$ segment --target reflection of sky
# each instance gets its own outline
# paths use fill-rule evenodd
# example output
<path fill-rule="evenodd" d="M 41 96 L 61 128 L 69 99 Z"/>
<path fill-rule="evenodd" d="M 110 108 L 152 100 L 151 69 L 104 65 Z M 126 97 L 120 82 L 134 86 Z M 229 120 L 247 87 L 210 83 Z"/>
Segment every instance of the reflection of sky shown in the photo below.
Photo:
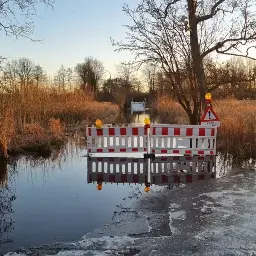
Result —
<path fill-rule="evenodd" d="M 123 185 L 104 185 L 103 191 L 97 191 L 96 184 L 87 184 L 87 159 L 82 156 L 84 152 L 79 151 L 71 157 L 66 159 L 66 163 L 62 163 L 60 167 L 56 164 L 43 164 L 32 167 L 26 166 L 20 161 L 15 176 L 15 180 L 10 179 L 9 184 L 15 191 L 17 198 L 12 204 L 13 212 L 12 217 L 15 223 L 13 231 L 9 234 L 9 238 L 13 240 L 14 244 L 5 244 L 3 249 L 8 251 L 18 247 L 36 245 L 54 242 L 55 237 L 62 241 L 67 241 L 81 238 L 86 233 L 111 221 L 114 211 L 119 209 L 115 206 L 120 204 L 125 205 L 127 201 L 122 199 L 128 197 L 130 192 L 134 191 L 135 186 Z"/>

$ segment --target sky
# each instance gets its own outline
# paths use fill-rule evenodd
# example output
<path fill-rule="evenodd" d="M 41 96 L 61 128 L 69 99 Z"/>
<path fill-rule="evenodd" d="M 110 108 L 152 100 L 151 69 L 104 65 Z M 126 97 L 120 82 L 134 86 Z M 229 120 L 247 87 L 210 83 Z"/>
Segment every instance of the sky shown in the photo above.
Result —
<path fill-rule="evenodd" d="M 41 65 L 49 75 L 54 74 L 60 67 L 63 64 L 65 68 L 69 67 L 74 68 L 77 63 L 83 62 L 84 58 L 91 56 L 96 58 L 103 62 L 105 68 L 114 76 L 116 69 L 116 65 L 124 61 L 128 61 L 132 59 L 131 53 L 127 52 L 120 53 L 114 52 L 114 48 L 111 44 L 110 37 L 117 40 L 121 40 L 125 38 L 125 29 L 124 25 L 129 23 L 129 19 L 122 11 L 122 7 L 124 3 L 132 4 L 135 0 L 62 0 L 55 0 L 54 9 L 48 8 L 42 5 L 38 5 L 37 10 L 37 17 L 34 18 L 34 31 L 33 38 L 43 40 L 40 42 L 33 42 L 26 38 L 20 38 L 6 37 L 2 31 L 0 36 L 1 44 L 0 56 L 12 59 L 26 57 Z"/>

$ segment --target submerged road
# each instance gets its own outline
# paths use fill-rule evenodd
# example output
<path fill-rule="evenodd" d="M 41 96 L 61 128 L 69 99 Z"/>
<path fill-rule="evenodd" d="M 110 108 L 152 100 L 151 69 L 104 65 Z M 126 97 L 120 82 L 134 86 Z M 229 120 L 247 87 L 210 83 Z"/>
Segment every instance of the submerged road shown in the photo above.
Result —
<path fill-rule="evenodd" d="M 21 250 L 17 253 L 21 255 L 86 255 L 145 255 L 149 256 L 170 255 L 256 255 L 256 172 L 251 170 L 242 170 L 241 172 L 227 177 L 214 180 L 202 181 L 169 189 L 162 187 L 152 186 L 150 194 L 141 193 L 139 189 L 134 191 L 133 197 L 134 201 L 132 205 L 124 204 L 117 207 L 114 218 L 114 223 L 104 226 L 85 235 L 82 240 L 68 243 L 61 243 L 34 248 Z"/>

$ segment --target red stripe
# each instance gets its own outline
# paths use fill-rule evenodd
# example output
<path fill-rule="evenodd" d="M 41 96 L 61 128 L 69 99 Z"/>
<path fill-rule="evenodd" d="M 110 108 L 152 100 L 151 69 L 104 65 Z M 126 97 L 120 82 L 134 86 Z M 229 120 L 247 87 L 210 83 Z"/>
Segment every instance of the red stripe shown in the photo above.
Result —
<path fill-rule="evenodd" d="M 213 155 L 214 155 L 214 151 L 210 151 L 210 154 Z"/>
<path fill-rule="evenodd" d="M 211 136 L 215 136 L 215 129 L 213 127 L 211 130 Z"/>
<path fill-rule="evenodd" d="M 112 174 L 110 175 L 109 176 L 109 182 L 115 182 L 116 181 L 115 177 L 116 176 Z"/>
<path fill-rule="evenodd" d="M 161 161 L 167 161 L 167 157 L 161 157 Z"/>
<path fill-rule="evenodd" d="M 138 148 L 132 148 L 132 152 L 138 152 Z"/>
<path fill-rule="evenodd" d="M 185 157 L 185 160 L 189 160 L 188 161 L 193 159 L 191 158 L 193 157 Z"/>
<path fill-rule="evenodd" d="M 180 128 L 174 128 L 174 136 L 180 136 Z"/>
<path fill-rule="evenodd" d="M 89 154 L 91 151 L 91 149 L 88 149 Z"/>
<path fill-rule="evenodd" d="M 103 136 L 103 129 L 96 129 L 97 133 L 97 136 Z"/>
<path fill-rule="evenodd" d="M 193 128 L 186 128 L 186 136 L 193 136 Z"/>
<path fill-rule="evenodd" d="M 181 152 L 178 150 L 173 150 L 174 155 L 175 154 L 179 154 Z"/>
<path fill-rule="evenodd" d="M 204 160 L 206 158 L 204 157 L 198 157 L 198 160 Z M 203 150 L 202 152 L 204 153 Z M 200 150 L 200 152 L 201 152 L 201 151 Z"/>
<path fill-rule="evenodd" d="M 97 149 L 98 154 L 99 153 L 103 152 L 103 149 Z"/>
<path fill-rule="evenodd" d="M 198 180 L 204 180 L 205 178 L 206 177 L 202 174 L 200 175 L 198 175 Z"/>
<path fill-rule="evenodd" d="M 91 136 L 91 128 L 88 128 L 88 135 Z"/>
<path fill-rule="evenodd" d="M 161 153 L 167 153 L 167 150 L 161 150 Z"/>
<path fill-rule="evenodd" d="M 164 175 L 162 175 L 162 183 L 168 183 L 168 176 Z"/>
<path fill-rule="evenodd" d="M 155 149 L 152 149 L 152 153 L 155 153 Z"/>
<path fill-rule="evenodd" d="M 109 152 L 113 153 L 114 151 L 115 153 L 115 149 L 113 149 L 109 148 L 108 151 Z"/>
<path fill-rule="evenodd" d="M 139 176 L 134 174 L 133 177 L 133 183 L 138 183 L 139 181 Z"/>
<path fill-rule="evenodd" d="M 204 151 L 198 151 L 199 156 L 200 155 L 204 155 Z"/>
<path fill-rule="evenodd" d="M 160 135 L 168 135 L 168 128 L 164 127 L 162 129 L 162 134 Z"/>
<path fill-rule="evenodd" d="M 128 129 L 124 128 L 120 128 L 120 135 L 125 136 L 126 134 L 126 130 Z"/>
<path fill-rule="evenodd" d="M 103 174 L 97 174 L 97 182 L 103 182 Z"/>
<path fill-rule="evenodd" d="M 180 183 L 180 176 L 176 175 L 174 175 L 174 183 Z"/>
<path fill-rule="evenodd" d="M 120 152 L 126 152 L 126 148 L 120 148 Z"/>
<path fill-rule="evenodd" d="M 115 128 L 109 128 L 109 136 L 114 136 L 115 134 Z"/>
<path fill-rule="evenodd" d="M 191 183 L 192 183 L 193 179 L 192 180 L 192 175 L 186 175 L 186 182 Z"/>
<path fill-rule="evenodd" d="M 199 128 L 199 136 L 205 136 L 205 128 Z"/>
<path fill-rule="evenodd" d="M 121 182 L 123 183 L 127 182 L 127 175 L 126 174 L 122 174 L 121 177 Z"/>
<path fill-rule="evenodd" d="M 192 154 L 192 151 L 190 150 L 185 150 L 185 154 Z"/>
<path fill-rule="evenodd" d="M 132 135 L 136 136 L 137 134 L 138 136 L 138 128 L 132 128 Z"/>
<path fill-rule="evenodd" d="M 144 128 L 144 135 L 147 135 L 147 132 L 148 128 Z"/>
<path fill-rule="evenodd" d="M 156 129 L 157 128 L 153 127 L 153 135 L 156 135 Z"/>
<path fill-rule="evenodd" d="M 144 148 L 144 152 L 148 151 L 146 150 L 148 149 Z M 152 150 L 152 152 L 153 152 L 153 151 Z"/>

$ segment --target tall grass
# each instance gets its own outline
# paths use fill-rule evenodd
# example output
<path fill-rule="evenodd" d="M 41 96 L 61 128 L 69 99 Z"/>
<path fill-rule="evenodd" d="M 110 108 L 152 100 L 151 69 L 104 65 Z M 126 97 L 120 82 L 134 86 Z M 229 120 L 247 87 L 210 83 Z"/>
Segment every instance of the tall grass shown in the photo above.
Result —
<path fill-rule="evenodd" d="M 50 140 L 60 140 L 64 135 L 64 129 L 65 125 L 70 123 L 77 124 L 82 121 L 88 123 L 93 121 L 98 118 L 102 119 L 118 114 L 119 109 L 116 105 L 109 103 L 100 103 L 93 100 L 90 96 L 86 95 L 83 91 L 77 90 L 73 92 L 65 91 L 58 92 L 58 90 L 49 88 L 42 88 L 34 86 L 30 86 L 22 91 L 18 90 L 12 91 L 7 93 L 5 92 L 0 93 L 0 156 L 6 156 L 8 151 L 20 147 L 24 148 L 28 145 L 44 143 Z"/>
<path fill-rule="evenodd" d="M 228 100 L 223 100 L 213 101 L 213 107 L 221 122 L 221 126 L 218 130 L 218 139 L 217 146 L 219 151 L 223 154 L 231 156 L 234 163 L 241 163 L 244 161 L 251 159 L 256 159 L 256 100 L 238 100 L 230 99 Z M 163 122 L 181 124 L 188 123 L 188 119 L 185 112 L 179 104 L 168 98 L 164 97 L 156 100 L 155 107 Z"/>

